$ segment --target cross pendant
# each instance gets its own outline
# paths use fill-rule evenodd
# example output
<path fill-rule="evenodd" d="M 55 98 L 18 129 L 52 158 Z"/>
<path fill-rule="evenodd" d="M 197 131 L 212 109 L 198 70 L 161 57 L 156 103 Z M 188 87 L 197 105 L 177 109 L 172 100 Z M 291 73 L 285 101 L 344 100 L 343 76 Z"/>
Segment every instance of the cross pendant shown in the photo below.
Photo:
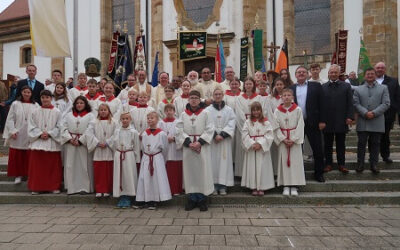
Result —
<path fill-rule="evenodd" d="M 192 123 L 193 126 L 194 124 L 195 119 L 196 120 L 194 117 L 190 119 Z"/>
<path fill-rule="evenodd" d="M 150 150 L 150 144 L 146 145 L 149 152 Z"/>

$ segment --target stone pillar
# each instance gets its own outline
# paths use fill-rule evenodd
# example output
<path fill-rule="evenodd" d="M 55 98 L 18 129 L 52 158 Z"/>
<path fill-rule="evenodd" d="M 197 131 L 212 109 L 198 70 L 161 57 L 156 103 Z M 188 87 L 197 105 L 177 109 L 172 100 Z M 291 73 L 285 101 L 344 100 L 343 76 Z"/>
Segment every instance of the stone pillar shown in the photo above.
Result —
<path fill-rule="evenodd" d="M 372 65 L 380 61 L 384 61 L 387 67 L 387 74 L 397 76 L 398 72 L 398 47 L 395 45 L 398 43 L 397 26 L 397 0 L 364 0 L 363 11 L 363 37 L 368 54 Z"/>
<path fill-rule="evenodd" d="M 288 46 L 289 48 L 288 53 L 290 58 L 289 59 L 289 63 L 293 63 L 293 57 L 295 53 L 295 40 L 294 42 L 295 37 L 294 20 L 294 0 L 284 0 L 283 2 L 283 6 L 284 26 L 284 35 L 288 40 Z"/>
<path fill-rule="evenodd" d="M 105 0 L 101 0 L 100 12 L 101 18 L 100 22 L 101 22 L 100 44 L 101 42 L 100 48 L 101 52 L 100 53 L 100 58 L 102 65 L 101 73 L 103 77 L 104 76 L 106 75 L 107 68 L 109 60 L 109 56 L 112 36 L 112 1 Z"/>
<path fill-rule="evenodd" d="M 157 51 L 159 51 L 159 63 L 160 61 L 159 68 L 161 72 L 163 69 L 163 49 L 162 51 L 163 32 L 162 7 L 163 5 L 162 0 L 153 0 L 151 4 L 151 23 L 151 52 L 149 55 L 152 59 L 152 64 L 154 64 L 154 59 Z M 153 66 L 154 65 L 148 65 L 147 67 L 149 72 L 152 72 Z"/>
<path fill-rule="evenodd" d="M 140 1 L 136 0 L 134 3 L 134 9 L 135 15 L 134 13 L 135 25 L 135 36 L 133 40 L 133 44 L 134 43 L 136 42 L 136 38 L 140 33 L 140 24 L 141 26 L 140 19 Z"/>
<path fill-rule="evenodd" d="M 331 38 L 331 50 L 334 51 L 335 47 L 335 41 L 336 41 L 335 37 L 335 33 L 336 33 L 344 28 L 344 4 L 343 0 L 331 0 L 331 4 L 330 15 L 331 15 L 330 22 L 331 32 L 330 30 Z"/>

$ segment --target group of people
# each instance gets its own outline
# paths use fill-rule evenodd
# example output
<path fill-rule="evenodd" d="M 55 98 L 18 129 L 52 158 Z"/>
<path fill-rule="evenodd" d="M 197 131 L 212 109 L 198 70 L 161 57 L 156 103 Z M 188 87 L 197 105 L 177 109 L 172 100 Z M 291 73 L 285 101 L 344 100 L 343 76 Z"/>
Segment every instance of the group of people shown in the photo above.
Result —
<path fill-rule="evenodd" d="M 16 100 L 11 105 L 3 136 L 10 147 L 9 154 L 8 175 L 16 177 L 15 183 L 20 183 L 23 177 L 28 177 L 28 188 L 35 194 L 46 192 L 60 193 L 63 181 L 68 194 L 95 193 L 95 197 L 119 197 L 118 207 L 146 207 L 155 210 L 156 202 L 165 201 L 184 192 L 188 195 L 186 211 L 199 207 L 201 211 L 207 211 L 207 195 L 227 195 L 227 187 L 234 185 L 234 176 L 241 177 L 241 186 L 249 188 L 254 196 L 263 196 L 264 192 L 277 186 L 283 186 L 283 195 L 298 196 L 298 187 L 305 185 L 302 144 L 306 134 L 314 156 L 315 180 L 324 183 L 323 173 L 332 170 L 332 145 L 335 138 L 339 170 L 346 174 L 344 148 L 345 135 L 354 118 L 354 108 L 357 114 L 358 150 L 358 172 L 363 170 L 366 144 L 369 138 L 371 170 L 376 174 L 381 135 L 385 130 L 386 111 L 391 107 L 396 115 L 400 95 L 398 83 L 391 103 L 387 83 L 380 84 L 377 67 L 366 70 L 364 84 L 353 90 L 348 83 L 339 81 L 340 66 L 332 65 L 329 69 L 329 81 L 321 85 L 309 78 L 308 69 L 300 65 L 295 71 L 296 83 L 292 85 L 288 70 L 282 70 L 281 75 L 270 84 L 257 72 L 254 78 L 248 77 L 242 82 L 235 76 L 233 68 L 228 66 L 225 70 L 226 81 L 219 83 L 212 80 L 210 68 L 202 69 L 200 81 L 197 72 L 191 70 L 185 79 L 175 78 L 170 84 L 168 72 L 159 73 L 159 86 L 153 87 L 146 82 L 146 71 L 140 71 L 136 75 L 129 75 L 126 86 L 115 96 L 115 83 L 104 78 L 99 82 L 93 79 L 88 80 L 84 73 L 78 74 L 78 84 L 70 90 L 62 81 L 61 71 L 53 71 L 54 82 L 44 85 L 35 79 L 37 69 L 34 64 L 26 67 L 28 78 L 17 82 Z"/>

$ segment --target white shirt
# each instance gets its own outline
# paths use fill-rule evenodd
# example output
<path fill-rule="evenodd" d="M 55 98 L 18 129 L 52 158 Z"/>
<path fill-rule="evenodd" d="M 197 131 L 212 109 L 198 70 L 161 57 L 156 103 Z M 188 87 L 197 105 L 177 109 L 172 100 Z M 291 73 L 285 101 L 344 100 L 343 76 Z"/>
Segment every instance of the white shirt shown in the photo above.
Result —
<path fill-rule="evenodd" d="M 376 80 L 379 84 L 383 84 L 382 83 L 384 80 L 384 76 L 383 74 L 380 78 L 376 78 Z"/>
<path fill-rule="evenodd" d="M 308 81 L 305 81 L 304 83 L 300 85 L 298 82 L 297 85 L 296 94 L 298 106 L 302 109 L 303 117 L 305 120 L 306 118 L 306 104 L 308 85 Z"/>

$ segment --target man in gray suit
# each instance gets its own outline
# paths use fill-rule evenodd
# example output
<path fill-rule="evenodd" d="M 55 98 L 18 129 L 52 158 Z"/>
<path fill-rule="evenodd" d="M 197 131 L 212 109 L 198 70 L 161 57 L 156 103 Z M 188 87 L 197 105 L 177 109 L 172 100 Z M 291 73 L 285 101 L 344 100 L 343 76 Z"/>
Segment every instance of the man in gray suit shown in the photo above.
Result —
<path fill-rule="evenodd" d="M 370 141 L 369 149 L 370 155 L 370 168 L 373 173 L 378 174 L 379 172 L 377 165 L 379 157 L 380 142 L 381 136 L 385 131 L 385 121 L 384 114 L 390 105 L 390 99 L 388 90 L 386 85 L 378 84 L 376 80 L 376 73 L 374 68 L 369 68 L 365 70 L 365 82 L 357 88 L 354 92 L 353 98 L 355 109 L 359 114 L 357 121 L 358 148 L 357 153 L 357 159 L 358 165 L 356 171 L 360 174 L 364 169 L 365 153 L 368 140 Z"/>

